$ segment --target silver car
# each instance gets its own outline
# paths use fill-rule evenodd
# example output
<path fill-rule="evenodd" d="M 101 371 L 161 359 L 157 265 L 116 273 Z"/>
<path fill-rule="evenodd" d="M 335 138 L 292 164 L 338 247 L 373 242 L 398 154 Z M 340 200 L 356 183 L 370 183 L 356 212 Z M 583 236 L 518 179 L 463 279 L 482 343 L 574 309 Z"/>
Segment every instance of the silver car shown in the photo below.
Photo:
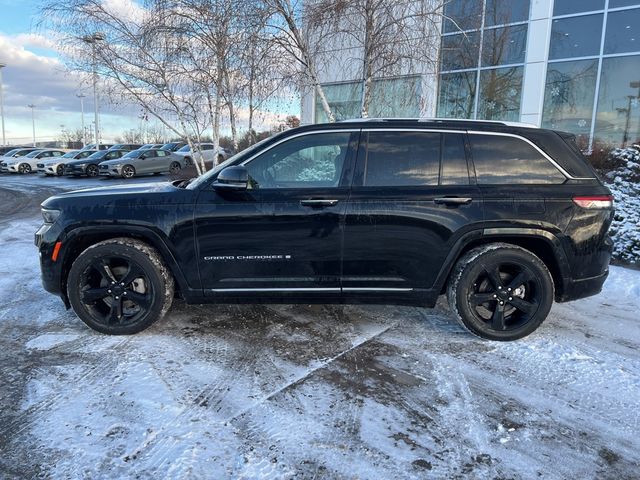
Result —
<path fill-rule="evenodd" d="M 136 150 L 128 153 L 119 159 L 104 161 L 99 164 L 99 171 L 100 175 L 116 177 L 131 178 L 137 175 L 164 173 L 168 172 L 174 174 L 178 173 L 185 165 L 184 158 L 179 157 L 161 149 L 148 149 L 146 150 Z"/>

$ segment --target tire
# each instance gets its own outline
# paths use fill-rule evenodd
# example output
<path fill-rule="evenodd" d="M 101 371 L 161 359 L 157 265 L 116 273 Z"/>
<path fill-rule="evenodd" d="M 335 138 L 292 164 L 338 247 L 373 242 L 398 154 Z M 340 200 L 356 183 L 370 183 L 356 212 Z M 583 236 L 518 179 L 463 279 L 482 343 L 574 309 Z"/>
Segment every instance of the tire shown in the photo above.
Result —
<path fill-rule="evenodd" d="M 26 163 L 20 163 L 18 167 L 18 172 L 21 174 L 27 174 L 31 173 L 32 170 L 30 165 Z"/>
<path fill-rule="evenodd" d="M 100 242 L 84 250 L 73 262 L 67 280 L 67 291 L 69 300 L 74 311 L 83 322 L 91 328 L 99 332 L 112 335 L 124 335 L 137 333 L 145 329 L 164 316 L 171 306 L 174 293 L 174 279 L 158 252 L 144 242 L 128 238 L 117 238 Z"/>
<path fill-rule="evenodd" d="M 174 175 L 180 173 L 182 167 L 181 166 L 179 162 L 175 161 L 174 161 L 170 164 L 169 168 L 169 172 Z"/>
<path fill-rule="evenodd" d="M 94 177 L 98 176 L 99 173 L 98 166 L 93 164 L 89 164 L 86 168 L 86 173 L 88 177 Z"/>
<path fill-rule="evenodd" d="M 225 159 L 223 155 L 218 155 L 216 160 L 216 164 L 220 164 L 220 163 L 224 162 Z"/>
<path fill-rule="evenodd" d="M 191 157 L 185 157 L 184 159 L 186 167 L 193 165 L 193 161 Z"/>
<path fill-rule="evenodd" d="M 547 267 L 539 258 L 529 251 L 514 245 L 498 243 L 479 247 L 470 251 L 459 260 L 451 273 L 447 289 L 447 297 L 452 312 L 459 323 L 472 333 L 482 338 L 501 341 L 511 341 L 527 336 L 538 328 L 548 315 L 554 299 L 554 286 L 552 277 Z"/>
<path fill-rule="evenodd" d="M 59 176 L 63 176 L 64 172 L 64 167 L 63 165 L 59 165 L 56 169 L 56 175 Z"/>
<path fill-rule="evenodd" d="M 127 165 L 122 166 L 122 171 L 121 175 L 123 179 L 124 178 L 128 179 L 132 178 L 136 175 L 136 171 L 134 167 L 131 165 Z"/>

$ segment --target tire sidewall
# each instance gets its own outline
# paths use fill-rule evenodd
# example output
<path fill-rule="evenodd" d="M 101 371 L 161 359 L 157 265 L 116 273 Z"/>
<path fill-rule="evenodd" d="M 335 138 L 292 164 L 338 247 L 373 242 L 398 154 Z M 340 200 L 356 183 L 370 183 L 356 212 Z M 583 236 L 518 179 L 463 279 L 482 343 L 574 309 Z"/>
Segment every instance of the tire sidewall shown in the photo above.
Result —
<path fill-rule="evenodd" d="M 116 335 L 124 335 L 137 333 L 147 328 L 157 320 L 162 314 L 166 291 L 166 287 L 161 273 L 145 253 L 131 246 L 114 242 L 90 247 L 79 255 L 72 265 L 67 280 L 67 292 L 69 300 L 74 311 L 83 322 L 96 331 L 107 334 Z M 135 323 L 122 326 L 114 325 L 105 325 L 96 321 L 80 299 L 80 279 L 82 274 L 91 262 L 105 256 L 121 256 L 132 260 L 143 270 L 155 295 L 153 304 L 145 315 Z"/>
<path fill-rule="evenodd" d="M 127 164 L 122 167 L 122 177 L 126 179 L 132 178 L 135 177 L 136 173 L 135 168 L 132 166 Z M 130 169 L 132 170 L 132 174 L 130 175 L 126 174 L 125 171 L 126 169 Z"/>
<path fill-rule="evenodd" d="M 554 289 L 552 277 L 543 262 L 537 257 L 526 250 L 515 247 L 502 247 L 486 251 L 473 258 L 464 258 L 460 261 L 452 292 L 449 292 L 449 300 L 455 302 L 456 313 L 464 327 L 474 334 L 483 338 L 492 340 L 505 341 L 515 340 L 527 336 L 537 329 L 547 316 L 553 303 Z M 540 304 L 532 319 L 520 327 L 503 332 L 489 329 L 484 322 L 480 322 L 471 311 L 468 299 L 474 281 L 486 263 L 505 262 L 515 264 L 532 272 L 540 282 L 542 291 L 540 293 Z"/>

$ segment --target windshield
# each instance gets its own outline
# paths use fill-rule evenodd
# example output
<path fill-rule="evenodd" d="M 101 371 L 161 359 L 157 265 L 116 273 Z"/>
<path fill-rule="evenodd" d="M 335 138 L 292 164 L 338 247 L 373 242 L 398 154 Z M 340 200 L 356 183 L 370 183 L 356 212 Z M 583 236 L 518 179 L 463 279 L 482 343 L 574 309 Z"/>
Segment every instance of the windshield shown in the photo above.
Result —
<path fill-rule="evenodd" d="M 32 158 L 36 157 L 39 154 L 44 150 L 36 150 L 31 152 L 26 155 L 25 156 L 25 157 Z"/>
<path fill-rule="evenodd" d="M 191 189 L 195 189 L 205 183 L 223 169 L 237 161 L 241 157 L 251 155 L 254 151 L 259 149 L 262 145 L 274 137 L 268 137 L 234 155 L 201 176 L 194 179 L 186 188 Z"/>
<path fill-rule="evenodd" d="M 17 153 L 20 152 L 20 149 L 14 149 L 7 152 L 3 155 L 7 157 L 11 157 L 13 156 Z"/>
<path fill-rule="evenodd" d="M 80 151 L 72 151 L 63 155 L 62 158 L 74 158 L 76 154 L 80 153 L 78 152 Z"/>
<path fill-rule="evenodd" d="M 103 150 L 94 153 L 87 157 L 87 159 L 99 159 L 105 156 L 108 151 L 107 150 Z"/>

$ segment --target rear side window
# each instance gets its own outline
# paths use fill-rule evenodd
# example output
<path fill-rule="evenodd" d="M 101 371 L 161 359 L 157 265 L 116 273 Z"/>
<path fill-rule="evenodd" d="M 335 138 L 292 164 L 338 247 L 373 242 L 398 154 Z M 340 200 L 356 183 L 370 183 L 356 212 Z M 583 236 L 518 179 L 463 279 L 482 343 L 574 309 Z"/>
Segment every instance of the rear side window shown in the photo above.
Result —
<path fill-rule="evenodd" d="M 496 184 L 562 184 L 566 179 L 558 169 L 534 147 L 523 140 L 515 137 L 496 135 L 469 134 L 469 138 L 471 146 L 473 162 L 475 166 L 477 181 L 479 185 Z"/>
<path fill-rule="evenodd" d="M 436 132 L 393 132 L 371 131 L 368 135 L 366 159 L 364 169 L 364 186 L 426 186 L 449 185 L 468 185 L 469 181 L 463 137 L 463 134 L 443 134 Z"/>

